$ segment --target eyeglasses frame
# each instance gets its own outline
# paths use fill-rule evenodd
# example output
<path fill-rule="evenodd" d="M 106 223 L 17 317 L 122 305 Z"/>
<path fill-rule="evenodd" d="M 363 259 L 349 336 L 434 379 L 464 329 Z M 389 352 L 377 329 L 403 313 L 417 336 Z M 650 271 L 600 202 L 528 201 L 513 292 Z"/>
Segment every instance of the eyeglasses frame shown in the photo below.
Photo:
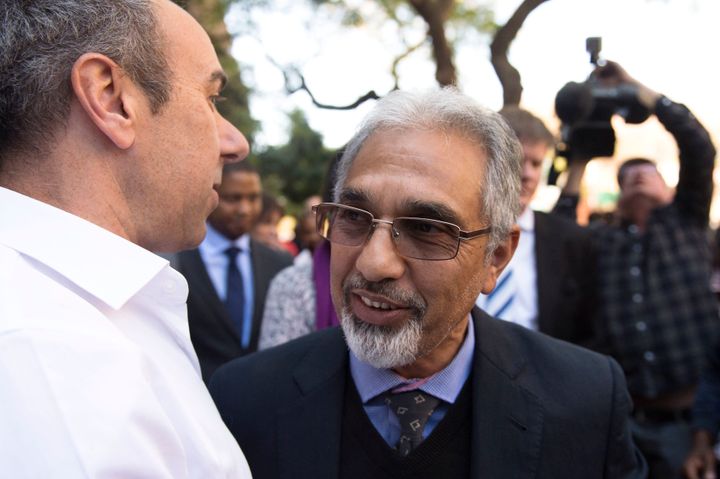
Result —
<path fill-rule="evenodd" d="M 404 257 L 426 261 L 444 261 L 453 259 L 457 256 L 460 247 L 461 241 L 467 241 L 482 236 L 486 235 L 492 232 L 492 226 L 472 231 L 467 231 L 462 229 L 456 224 L 436 219 L 417 217 L 396 217 L 391 220 L 378 219 L 369 211 L 359 208 L 339 203 L 329 202 L 325 202 L 312 206 L 312 210 L 316 217 L 316 232 L 329 241 L 321 232 L 319 223 L 317 220 L 317 213 L 319 208 L 325 206 L 337 207 L 342 209 L 351 210 L 369 215 L 371 219 L 371 223 L 366 237 L 364 241 L 357 245 L 345 245 L 348 246 L 361 246 L 370 238 L 378 223 L 390 225 L 392 237 L 396 238 L 400 236 L 399 232 L 393 227 L 396 220 L 417 220 L 440 224 L 448 226 L 457 231 L 457 238 L 458 242 L 454 255 L 448 258 L 435 259 L 425 258 L 419 258 L 408 256 L 398 253 Z"/>

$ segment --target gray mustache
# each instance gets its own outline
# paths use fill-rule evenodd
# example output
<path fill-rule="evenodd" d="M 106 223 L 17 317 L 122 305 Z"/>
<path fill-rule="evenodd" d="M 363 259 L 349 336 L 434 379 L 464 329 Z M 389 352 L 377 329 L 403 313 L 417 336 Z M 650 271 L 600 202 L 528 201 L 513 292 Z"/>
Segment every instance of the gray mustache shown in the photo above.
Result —
<path fill-rule="evenodd" d="M 370 282 L 366 280 L 359 274 L 353 274 L 345 279 L 342 287 L 347 299 L 352 289 L 362 289 L 375 294 L 383 296 L 392 301 L 406 306 L 418 310 L 421 314 L 425 312 L 427 306 L 424 300 L 419 294 L 406 291 L 394 285 L 392 280 L 385 280 L 378 282 Z"/>

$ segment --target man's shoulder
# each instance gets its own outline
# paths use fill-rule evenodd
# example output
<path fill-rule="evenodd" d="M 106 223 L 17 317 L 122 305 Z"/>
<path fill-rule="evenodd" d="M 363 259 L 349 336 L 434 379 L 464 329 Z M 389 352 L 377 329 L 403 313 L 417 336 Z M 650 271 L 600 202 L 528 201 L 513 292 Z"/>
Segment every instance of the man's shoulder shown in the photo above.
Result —
<path fill-rule="evenodd" d="M 302 263 L 298 264 L 293 264 L 282 269 L 276 274 L 271 283 L 274 288 L 278 288 L 281 290 L 287 290 L 291 288 L 298 288 L 304 291 L 312 286 L 313 291 L 314 290 L 313 279 L 313 267 L 312 263 Z"/>
<path fill-rule="evenodd" d="M 104 318 L 97 307 L 90 302 L 89 296 L 82 293 L 82 289 L 63 276 L 63 272 L 54 270 L 48 266 L 22 254 L 13 249 L 0 244 L 0 310 L 0 331 L 43 330 L 73 330 L 83 324 L 81 328 L 102 329 L 105 322 L 95 320 Z"/>
<path fill-rule="evenodd" d="M 312 333 L 275 347 L 264 350 L 232 360 L 219 368 L 212 377 L 210 383 L 211 387 L 220 388 L 237 382 L 238 378 L 242 378 L 240 387 L 245 386 L 246 382 L 271 383 L 292 376 L 295 366 L 303 362 L 309 354 L 323 355 L 325 351 L 333 350 L 337 354 L 340 348 L 347 349 L 339 327 L 335 327 Z"/>
<path fill-rule="evenodd" d="M 589 234 L 588 228 L 584 227 L 569 219 L 560 215 L 556 214 L 539 211 L 534 211 L 536 224 L 536 234 L 544 232 L 555 235 L 561 233 L 565 235 L 585 237 Z"/>
<path fill-rule="evenodd" d="M 28 301 L 28 289 L 33 287 L 32 282 L 37 279 L 34 269 L 20 253 L 0 243 L 0 289 L 0 334 L 4 330 L 12 327 L 9 323 L 16 320 L 23 308 L 22 304 Z"/>
<path fill-rule="evenodd" d="M 0 243 L 0 326 L 0 352 L 9 363 L 24 364 L 29 361 L 39 361 L 39 369 L 48 365 L 58 371 L 74 360 L 83 361 L 84 355 L 99 351 L 106 351 L 108 358 L 121 358 L 116 363 L 139 361 L 139 349 L 125 337 L 106 314 L 107 306 L 64 276 L 62 271 L 55 270 Z"/>
<path fill-rule="evenodd" d="M 509 376 L 530 378 L 532 382 L 538 385 L 560 383 L 571 378 L 596 378 L 598 387 L 604 381 L 611 380 L 613 361 L 608 357 L 587 349 L 508 322 L 488 317 L 476 321 L 479 353 Z M 593 384 L 587 384 L 592 390 Z"/>

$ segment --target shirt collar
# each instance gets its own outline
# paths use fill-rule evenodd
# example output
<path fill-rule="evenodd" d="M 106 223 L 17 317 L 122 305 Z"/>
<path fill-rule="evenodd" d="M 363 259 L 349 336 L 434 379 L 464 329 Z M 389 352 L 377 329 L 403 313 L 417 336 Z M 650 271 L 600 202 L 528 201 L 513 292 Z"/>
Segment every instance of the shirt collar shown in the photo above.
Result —
<path fill-rule="evenodd" d="M 48 267 L 112 308 L 118 310 L 168 265 L 168 261 L 109 231 L 86 220 L 50 205 L 0 186 L 0 242 L 26 256 Z"/>
<path fill-rule="evenodd" d="M 434 375 L 418 388 L 448 403 L 454 403 L 471 372 L 475 344 L 474 325 L 470 316 L 466 336 L 460 349 L 449 365 Z M 359 359 L 350 350 L 350 366 L 351 374 L 363 403 L 367 402 L 386 391 L 395 387 L 414 382 L 400 376 L 391 370 L 387 369 L 377 369 Z"/>
<path fill-rule="evenodd" d="M 225 250 L 232 246 L 236 246 L 243 252 L 249 252 L 250 248 L 250 235 L 246 233 L 242 235 L 234 240 L 230 240 L 208 223 L 207 224 L 207 233 L 205 238 L 201 245 L 204 252 L 211 256 L 224 255 Z"/>
<path fill-rule="evenodd" d="M 517 223 L 521 230 L 522 231 L 530 232 L 534 231 L 534 211 L 530 207 L 526 207 L 523 211 L 517 218 Z"/>

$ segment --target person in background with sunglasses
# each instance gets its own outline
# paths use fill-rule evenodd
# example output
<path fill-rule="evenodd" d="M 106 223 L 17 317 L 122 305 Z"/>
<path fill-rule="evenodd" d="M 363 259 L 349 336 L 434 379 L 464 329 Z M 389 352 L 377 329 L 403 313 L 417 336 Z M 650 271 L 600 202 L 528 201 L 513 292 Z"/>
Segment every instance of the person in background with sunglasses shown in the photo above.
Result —
<path fill-rule="evenodd" d="M 331 242 L 331 292 L 341 327 L 324 330 L 222 366 L 208 384 L 221 415 L 245 452 L 254 478 L 498 478 L 502 477 L 569 478 L 645 478 L 645 464 L 632 443 L 627 422 L 630 403 L 620 367 L 609 358 L 536 333 L 506 321 L 497 321 L 473 305 L 479 293 L 491 291 L 517 246 L 522 148 L 503 119 L 452 88 L 423 93 L 394 92 L 382 99 L 347 146 L 339 165 L 333 201 L 315 206 L 318 233 Z"/>

